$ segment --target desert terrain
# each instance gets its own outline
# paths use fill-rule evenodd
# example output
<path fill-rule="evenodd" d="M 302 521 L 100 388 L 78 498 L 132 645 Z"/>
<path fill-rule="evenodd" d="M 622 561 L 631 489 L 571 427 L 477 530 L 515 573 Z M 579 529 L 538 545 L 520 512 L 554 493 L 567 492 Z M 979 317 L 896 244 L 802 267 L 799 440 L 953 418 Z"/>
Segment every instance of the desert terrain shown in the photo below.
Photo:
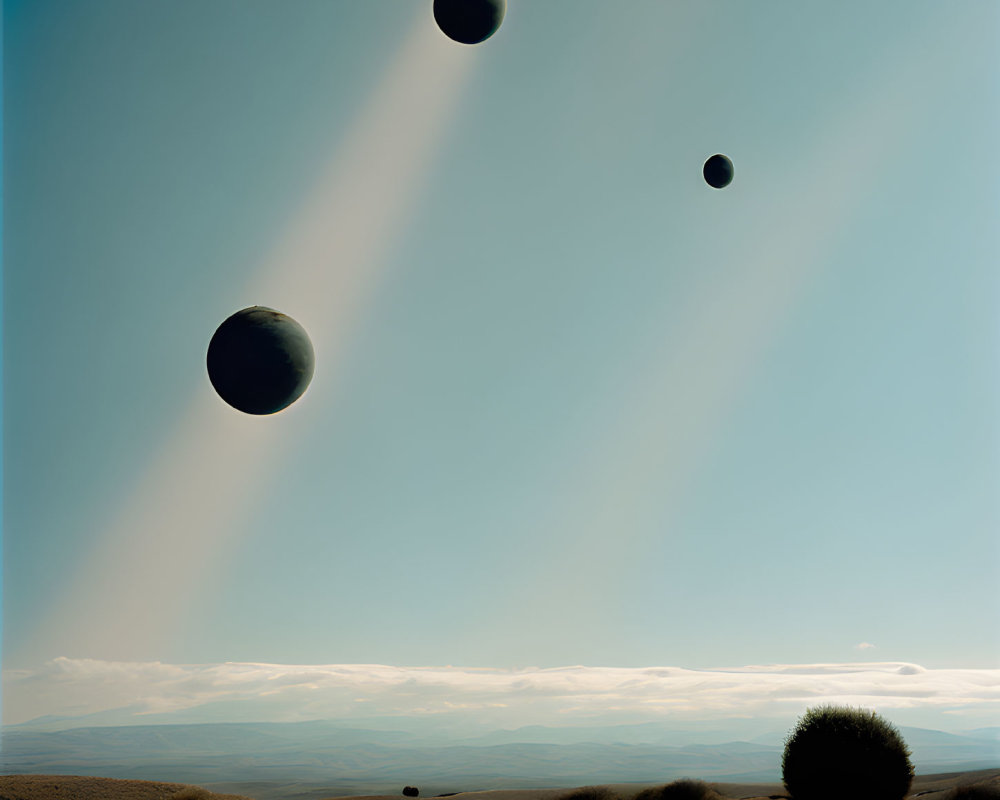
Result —
<path fill-rule="evenodd" d="M 257 796 L 210 791 L 208 788 L 176 783 L 77 776 L 48 775 L 0 775 L 0 800 L 258 800 Z M 1000 768 L 989 770 L 918 775 L 914 780 L 909 797 L 930 800 L 950 800 L 959 787 L 975 786 L 990 790 L 1000 799 Z M 557 800 L 577 790 L 569 787 L 564 789 L 510 789 L 462 792 L 446 795 L 455 800 Z M 781 783 L 708 783 L 721 797 L 736 800 L 771 800 L 787 797 Z M 399 800 L 403 795 L 327 795 L 321 790 L 313 788 L 287 795 L 288 800 Z M 630 800 L 643 789 L 659 784 L 609 784 L 604 787 L 621 800 Z"/>

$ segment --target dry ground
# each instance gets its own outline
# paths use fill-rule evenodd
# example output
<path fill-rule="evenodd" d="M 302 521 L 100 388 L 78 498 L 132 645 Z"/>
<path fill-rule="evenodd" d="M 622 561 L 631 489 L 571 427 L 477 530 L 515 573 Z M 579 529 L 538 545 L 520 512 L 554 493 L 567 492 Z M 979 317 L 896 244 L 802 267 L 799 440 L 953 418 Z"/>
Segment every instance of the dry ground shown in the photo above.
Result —
<path fill-rule="evenodd" d="M 924 800 L 945 800 L 948 791 L 959 786 L 975 784 L 1000 788 L 1000 768 L 996 769 L 962 773 L 948 773 L 918 776 L 914 780 L 909 797 Z M 781 783 L 718 783 L 708 782 L 710 786 L 725 798 L 744 800 L 768 800 L 772 798 L 787 798 L 784 787 Z M 573 789 L 524 789 L 520 790 L 500 790 L 458 793 L 446 800 L 559 800 Z M 620 800 L 630 800 L 640 791 L 652 784 L 607 784 L 607 788 Z M 401 796 L 389 795 L 330 798 L 326 800 L 402 800 Z"/>
<path fill-rule="evenodd" d="M 211 793 L 201 788 L 183 784 L 70 776 L 18 775 L 14 776 L 0 776 L 0 800 L 253 800 L 241 795 Z M 945 800 L 948 791 L 959 786 L 974 784 L 1000 788 L 1000 769 L 966 773 L 953 773 L 919 776 L 914 780 L 910 797 L 922 800 Z M 448 800 L 557 800 L 573 790 L 569 789 L 531 789 L 466 792 L 454 795 Z M 712 787 L 724 797 L 745 800 L 764 800 L 785 796 L 782 784 L 766 784 L 710 783 Z M 620 800 L 629 800 L 649 784 L 611 784 L 606 787 Z M 401 794 L 330 798 L 330 800 L 402 800 Z"/>
<path fill-rule="evenodd" d="M 14 776 L 0 776 L 0 800 L 252 800 L 241 796 L 217 794 L 186 784 L 73 776 L 18 775 Z"/>

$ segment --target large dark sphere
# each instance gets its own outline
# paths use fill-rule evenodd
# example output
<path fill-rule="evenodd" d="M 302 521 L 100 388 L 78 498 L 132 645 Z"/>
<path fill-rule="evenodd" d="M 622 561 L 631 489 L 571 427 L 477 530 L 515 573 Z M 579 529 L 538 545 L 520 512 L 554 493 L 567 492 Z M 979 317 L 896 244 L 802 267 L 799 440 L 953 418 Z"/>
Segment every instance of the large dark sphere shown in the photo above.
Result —
<path fill-rule="evenodd" d="M 732 161 L 724 155 L 717 154 L 710 157 L 705 163 L 703 169 L 704 178 L 708 184 L 714 188 L 719 189 L 726 187 L 731 183 L 734 175 L 734 169 Z"/>
<path fill-rule="evenodd" d="M 434 18 L 440 28 L 449 38 L 464 44 L 477 44 L 492 36 L 500 26 L 505 14 L 506 0 L 434 0 L 433 5 Z"/>
<path fill-rule="evenodd" d="M 223 322 L 212 337 L 207 354 L 207 369 L 212 384 L 222 399 L 231 406 L 248 414 L 265 415 L 280 411 L 294 402 L 304 393 L 312 378 L 314 369 L 314 354 L 311 342 L 304 329 L 290 317 L 267 307 L 253 306 L 237 312 Z"/>

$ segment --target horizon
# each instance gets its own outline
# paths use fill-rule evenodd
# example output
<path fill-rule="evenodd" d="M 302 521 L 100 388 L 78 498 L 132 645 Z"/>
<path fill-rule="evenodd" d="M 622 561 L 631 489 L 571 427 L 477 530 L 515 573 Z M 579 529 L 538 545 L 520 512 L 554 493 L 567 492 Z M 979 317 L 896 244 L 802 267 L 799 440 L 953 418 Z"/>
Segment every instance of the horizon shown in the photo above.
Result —
<path fill-rule="evenodd" d="M 3 512 L 2 725 L 46 718 L 257 720 L 408 718 L 417 726 L 581 725 L 585 719 L 690 726 L 743 718 L 748 729 L 830 702 L 871 707 L 894 723 L 950 732 L 986 727 L 1000 709 L 1000 227 L 1000 171 L 993 154 L 1000 137 L 1000 4 L 979 0 L 846 0 L 835 9 L 779 0 L 764 6 L 719 0 L 634 0 L 626 11 L 598 0 L 510 1 L 500 30 L 478 46 L 457 45 L 435 26 L 429 1 L 131 3 L 125 0 L 6 0 L 3 4 Z M 219 399 L 205 369 L 214 330 L 238 309 L 260 304 L 290 315 L 305 328 L 317 355 L 312 383 L 294 404 L 272 416 L 246 416 Z M 722 190 L 705 185 L 701 165 L 716 152 L 731 157 L 736 177 Z"/>
<path fill-rule="evenodd" d="M 679 731 L 717 726 L 765 732 L 776 723 L 788 727 L 810 707 L 831 704 L 870 708 L 897 725 L 961 732 L 990 727 L 1000 700 L 1000 670 L 929 670 L 911 663 L 874 663 L 752 666 L 711 670 L 691 670 L 674 667 L 618 668 L 572 667 L 500 669 L 454 667 L 397 667 L 385 665 L 289 665 L 237 663 L 191 665 L 54 659 L 41 670 L 5 672 L 15 707 L 7 709 L 7 725 L 27 725 L 39 720 L 102 720 L 115 725 L 269 722 L 335 721 L 344 724 L 412 719 L 414 731 L 425 725 L 428 735 L 440 731 L 513 730 L 532 726 L 565 727 L 653 725 Z M 79 702 L 68 714 L 71 697 Z"/>
<path fill-rule="evenodd" d="M 7 772 L 61 774 L 180 781 L 222 792 L 239 792 L 263 800 L 290 800 L 308 789 L 315 795 L 397 795 L 399 786 L 418 784 L 425 795 L 544 786 L 567 791 L 573 786 L 614 784 L 660 786 L 665 782 L 695 775 L 716 784 L 729 781 L 763 786 L 781 781 L 780 762 L 794 719 L 718 719 L 698 724 L 643 723 L 603 725 L 597 720 L 503 728 L 409 715 L 292 722 L 208 722 L 162 714 L 127 724 L 108 718 L 46 721 L 4 728 L 3 763 Z M 918 782 L 933 783 L 945 779 L 956 784 L 999 778 L 1000 726 L 953 732 L 894 724 L 906 747 Z M 736 796 L 745 798 L 749 785 Z"/>

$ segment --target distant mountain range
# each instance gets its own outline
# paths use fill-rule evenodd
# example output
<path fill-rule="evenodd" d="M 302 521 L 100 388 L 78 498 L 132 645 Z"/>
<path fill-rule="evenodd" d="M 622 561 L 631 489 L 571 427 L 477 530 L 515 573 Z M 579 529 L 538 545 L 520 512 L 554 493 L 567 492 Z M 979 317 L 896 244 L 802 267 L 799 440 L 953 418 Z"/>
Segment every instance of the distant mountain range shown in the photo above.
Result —
<path fill-rule="evenodd" d="M 464 736 L 447 732 L 349 727 L 334 722 L 173 724 L 88 727 L 54 730 L 60 723 L 50 719 L 4 728 L 0 761 L 4 774 L 73 774 L 219 785 L 234 782 L 278 782 L 335 786 L 340 793 L 397 793 L 403 784 L 420 785 L 422 794 L 502 788 L 553 787 L 608 783 L 657 783 L 688 775 L 713 781 L 780 781 L 780 760 L 785 731 L 766 733 L 747 740 L 718 741 L 725 729 L 705 730 L 707 744 L 691 740 L 697 731 L 673 731 L 655 724 L 564 728 L 536 726 Z M 1000 767 L 1000 728 L 984 728 L 959 734 L 916 728 L 901 728 L 919 773 L 974 770 Z"/>

